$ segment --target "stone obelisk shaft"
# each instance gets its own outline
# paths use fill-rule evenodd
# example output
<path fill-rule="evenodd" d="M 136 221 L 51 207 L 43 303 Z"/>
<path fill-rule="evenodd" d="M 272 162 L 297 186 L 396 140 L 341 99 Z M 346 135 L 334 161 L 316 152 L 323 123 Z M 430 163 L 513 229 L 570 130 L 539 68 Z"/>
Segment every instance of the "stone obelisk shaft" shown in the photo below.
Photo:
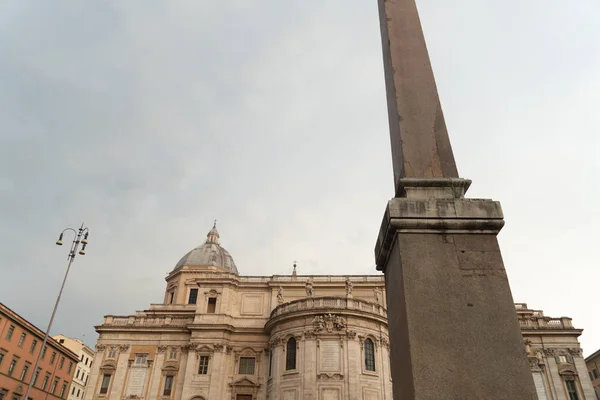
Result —
<path fill-rule="evenodd" d="M 398 190 L 399 179 L 407 177 L 430 178 L 452 178 L 459 177 L 452 151 L 427 49 L 416 6 L 414 0 L 380 1 L 380 13 L 384 66 L 395 183 Z"/>
<path fill-rule="evenodd" d="M 491 200 L 465 199 L 464 195 L 470 184 L 469 180 L 459 178 L 447 131 L 418 14 L 415 0 L 379 0 L 380 17 L 396 197 L 388 203 L 375 249 L 377 268 L 385 272 L 394 398 L 405 400 L 517 400 L 538 400 L 524 348 L 511 293 L 496 236 L 504 224 L 500 203 Z"/>

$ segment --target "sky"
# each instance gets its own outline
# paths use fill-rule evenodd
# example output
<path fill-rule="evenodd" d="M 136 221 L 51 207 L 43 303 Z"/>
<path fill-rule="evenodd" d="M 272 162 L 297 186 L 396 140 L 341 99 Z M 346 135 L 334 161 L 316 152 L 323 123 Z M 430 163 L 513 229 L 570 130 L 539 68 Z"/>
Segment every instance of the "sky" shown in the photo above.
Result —
<path fill-rule="evenodd" d="M 166 275 L 186 252 L 202 243 L 216 218 L 222 245 L 232 254 L 242 275 L 290 274 L 295 260 L 300 274 L 380 274 L 374 268 L 374 246 L 387 201 L 394 195 L 378 15 L 376 1 L 310 0 L 291 2 L 268 0 L 214 2 L 137 0 L 44 2 L 3 0 L 0 9 L 0 300 L 42 329 L 46 327 L 66 268 L 68 248 L 53 244 L 61 230 L 85 223 L 90 232 L 87 254 L 74 260 L 52 331 L 96 343 L 94 326 L 102 323 L 104 315 L 128 315 L 163 301 Z M 600 139 L 597 130 L 600 125 L 600 4 L 595 0 L 506 0 L 499 2 L 475 0 L 419 0 L 418 6 L 460 176 L 473 181 L 467 197 L 500 200 L 507 224 L 498 236 L 515 302 L 523 302 L 554 317 L 569 316 L 584 332 L 580 339 L 586 356 L 600 348 L 600 320 L 596 315 L 600 277 L 598 266 Z"/>

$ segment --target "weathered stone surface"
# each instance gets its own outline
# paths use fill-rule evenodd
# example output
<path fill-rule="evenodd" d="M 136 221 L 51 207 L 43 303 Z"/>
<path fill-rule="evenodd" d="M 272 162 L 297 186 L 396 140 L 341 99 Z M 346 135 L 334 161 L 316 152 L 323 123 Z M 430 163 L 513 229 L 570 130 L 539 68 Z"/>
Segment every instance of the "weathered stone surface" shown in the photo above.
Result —
<path fill-rule="evenodd" d="M 414 0 L 398 0 L 392 1 L 378 0 L 379 4 L 384 66 L 395 183 L 397 196 L 399 195 L 400 179 L 406 177 L 429 178 L 433 177 L 450 178 L 458 175 L 434 78 L 415 2 Z"/>

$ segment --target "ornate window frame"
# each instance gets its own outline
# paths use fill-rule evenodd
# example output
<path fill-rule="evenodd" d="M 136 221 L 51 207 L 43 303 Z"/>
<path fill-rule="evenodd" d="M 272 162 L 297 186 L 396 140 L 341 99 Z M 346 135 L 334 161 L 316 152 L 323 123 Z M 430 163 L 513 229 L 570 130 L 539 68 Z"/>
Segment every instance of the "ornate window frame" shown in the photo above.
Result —
<path fill-rule="evenodd" d="M 195 369 L 194 370 L 194 377 L 199 379 L 206 380 L 210 380 L 212 372 L 212 368 L 214 361 L 214 349 L 213 349 L 205 345 L 196 349 L 196 360 L 194 364 Z M 200 360 L 202 356 L 208 356 L 208 365 L 206 374 L 199 374 Z"/>
<path fill-rule="evenodd" d="M 368 334 L 364 336 L 359 335 L 360 350 L 361 356 L 360 360 L 361 364 L 361 370 L 362 374 L 366 375 L 375 376 L 379 376 L 379 371 L 381 367 L 377 361 L 380 350 L 380 342 L 374 335 Z M 373 359 L 374 363 L 375 371 L 369 370 L 366 367 L 366 360 L 365 343 L 368 338 L 373 344 Z"/>
<path fill-rule="evenodd" d="M 257 351 L 251 348 L 247 347 L 239 351 L 235 351 L 235 375 L 239 377 L 258 377 L 260 372 L 260 355 L 261 351 Z M 240 362 L 241 358 L 254 358 L 254 369 L 253 374 L 240 374 Z"/>
<path fill-rule="evenodd" d="M 282 372 L 283 375 L 293 374 L 297 374 L 300 372 L 302 363 L 301 356 L 302 352 L 300 350 L 301 335 L 287 334 L 289 335 L 284 336 L 282 342 L 283 369 Z M 287 369 L 288 344 L 291 339 L 295 339 L 295 364 L 293 369 Z"/>

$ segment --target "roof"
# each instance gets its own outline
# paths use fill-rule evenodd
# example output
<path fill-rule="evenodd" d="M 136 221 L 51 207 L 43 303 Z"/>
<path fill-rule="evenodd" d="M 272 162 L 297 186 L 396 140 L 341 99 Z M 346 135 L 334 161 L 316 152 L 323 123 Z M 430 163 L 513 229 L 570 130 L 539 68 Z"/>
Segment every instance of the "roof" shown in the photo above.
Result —
<path fill-rule="evenodd" d="M 6 314 L 8 318 L 24 327 L 26 329 L 31 333 L 37 336 L 41 341 L 45 337 L 45 332 L 34 325 L 4 304 L 0 302 L 0 311 Z M 79 356 L 61 344 L 50 336 L 48 336 L 47 341 L 47 345 L 49 345 L 60 351 L 60 352 L 69 357 L 73 360 L 77 362 L 79 361 Z"/>
<path fill-rule="evenodd" d="M 219 234 L 216 228 L 216 221 L 212 229 L 208 232 L 206 242 L 195 248 L 182 257 L 176 265 L 174 269 L 175 270 L 185 266 L 194 267 L 204 267 L 213 266 L 238 274 L 238 270 L 232 257 L 229 252 L 222 247 L 219 242 Z"/>

